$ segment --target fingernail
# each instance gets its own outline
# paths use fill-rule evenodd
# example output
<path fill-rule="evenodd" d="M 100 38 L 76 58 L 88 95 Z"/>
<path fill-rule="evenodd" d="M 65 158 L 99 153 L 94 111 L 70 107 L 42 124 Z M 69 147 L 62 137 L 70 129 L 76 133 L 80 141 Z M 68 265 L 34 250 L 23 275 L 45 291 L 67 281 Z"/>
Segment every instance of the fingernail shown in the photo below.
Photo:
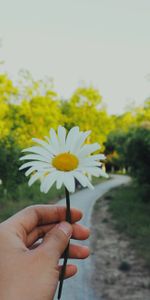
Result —
<path fill-rule="evenodd" d="M 87 246 L 83 246 L 84 249 L 88 251 L 88 257 L 91 253 L 91 251 L 89 247 Z"/>
<path fill-rule="evenodd" d="M 70 225 L 66 222 L 61 222 L 58 226 L 59 229 L 63 231 L 68 238 L 70 238 L 72 234 L 72 230 L 71 225 Z"/>

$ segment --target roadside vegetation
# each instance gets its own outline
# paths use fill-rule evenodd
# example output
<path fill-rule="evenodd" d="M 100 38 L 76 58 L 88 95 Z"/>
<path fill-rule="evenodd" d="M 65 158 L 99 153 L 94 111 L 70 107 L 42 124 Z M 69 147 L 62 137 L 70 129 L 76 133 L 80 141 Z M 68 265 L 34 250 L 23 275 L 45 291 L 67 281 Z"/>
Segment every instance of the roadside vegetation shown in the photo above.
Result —
<path fill-rule="evenodd" d="M 55 187 L 46 195 L 40 193 L 38 183 L 28 189 L 27 180 L 23 171 L 18 171 L 20 164 L 19 158 L 21 155 L 21 150 L 32 145 L 32 137 L 42 138 L 49 133 L 50 127 L 57 128 L 60 124 L 64 126 L 69 130 L 73 126 L 79 126 L 81 130 L 91 130 L 90 138 L 87 143 L 99 142 L 101 145 L 101 151 L 105 153 L 107 157 L 106 164 L 106 172 L 112 172 L 127 173 L 135 178 L 138 186 L 140 187 L 141 197 L 144 201 L 143 205 L 149 205 L 150 197 L 150 174 L 149 170 L 150 160 L 150 98 L 146 99 L 142 105 L 138 107 L 133 107 L 119 116 L 117 115 L 110 116 L 107 112 L 105 104 L 99 91 L 92 86 L 80 85 L 74 92 L 69 99 L 63 100 L 54 89 L 52 81 L 47 78 L 43 80 L 35 80 L 28 71 L 23 71 L 19 73 L 18 81 L 14 82 L 7 73 L 0 73 L 0 184 L 0 222 L 21 208 L 31 204 L 52 202 L 63 196 L 63 190 L 57 191 Z M 98 183 L 99 179 L 95 178 L 94 184 Z"/>
<path fill-rule="evenodd" d="M 33 185 L 34 186 L 28 187 L 28 186 L 27 182 L 18 185 L 18 186 L 15 191 L 10 191 L 4 190 L 2 186 L 0 188 L 0 222 L 1 222 L 9 217 L 21 209 L 22 209 L 30 205 L 38 204 L 42 204 L 55 203 L 64 196 L 64 192 L 63 188 L 59 190 L 57 190 L 55 186 L 53 186 L 48 194 L 41 193 L 40 191 L 40 187 L 38 182 Z"/>
<path fill-rule="evenodd" d="M 109 210 L 115 222 L 115 227 L 118 231 L 126 234 L 129 238 L 130 243 L 133 248 L 136 249 L 137 254 L 145 260 L 145 264 L 150 270 L 150 202 L 148 203 L 142 196 L 141 188 L 134 182 L 129 185 L 120 187 L 111 191 L 105 195 L 105 198 L 110 200 L 109 203 Z"/>
<path fill-rule="evenodd" d="M 21 209 L 25 208 L 27 206 L 37 204 L 53 204 L 64 197 L 65 193 L 63 186 L 60 190 L 57 190 L 55 185 L 51 188 L 48 194 L 41 193 L 40 190 L 40 186 L 39 182 L 36 182 L 33 186 L 29 187 L 26 179 L 26 182 L 18 184 L 19 185 L 14 188 L 9 190 L 6 189 L 5 190 L 1 184 L 0 189 L 0 222 L 4 221 L 6 219 Z M 92 182 L 94 186 L 95 185 L 98 184 L 106 180 L 107 179 L 101 178 L 93 178 Z M 80 190 L 81 185 L 78 185 L 77 189 Z"/>

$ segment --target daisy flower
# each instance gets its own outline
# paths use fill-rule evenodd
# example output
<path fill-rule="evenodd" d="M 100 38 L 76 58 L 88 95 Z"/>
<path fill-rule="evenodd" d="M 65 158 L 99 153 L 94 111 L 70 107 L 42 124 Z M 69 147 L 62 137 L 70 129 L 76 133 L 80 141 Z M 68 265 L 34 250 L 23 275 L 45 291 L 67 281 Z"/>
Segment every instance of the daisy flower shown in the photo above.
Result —
<path fill-rule="evenodd" d="M 75 180 L 77 180 L 83 187 L 94 188 L 89 179 L 92 175 L 97 177 L 102 176 L 108 177 L 107 175 L 101 168 L 102 163 L 100 161 L 105 159 L 105 156 L 102 154 L 91 154 L 100 149 L 100 145 L 97 143 L 89 144 L 85 144 L 86 139 L 90 135 L 91 131 L 86 131 L 84 132 L 79 130 L 79 127 L 74 127 L 67 133 L 65 128 L 59 125 L 57 132 L 51 128 L 49 133 L 50 135 L 49 137 L 45 137 L 45 140 L 35 138 L 31 139 L 38 145 L 22 150 L 28 154 L 20 158 L 20 160 L 28 160 L 30 161 L 25 163 L 20 167 L 20 171 L 21 170 L 28 168 L 28 169 L 25 173 L 26 176 L 32 175 L 28 183 L 30 187 L 36 180 L 40 179 L 41 183 L 40 188 L 41 192 L 47 193 L 54 183 L 56 183 L 56 188 L 60 189 L 63 184 L 69 192 L 75 192 Z"/>

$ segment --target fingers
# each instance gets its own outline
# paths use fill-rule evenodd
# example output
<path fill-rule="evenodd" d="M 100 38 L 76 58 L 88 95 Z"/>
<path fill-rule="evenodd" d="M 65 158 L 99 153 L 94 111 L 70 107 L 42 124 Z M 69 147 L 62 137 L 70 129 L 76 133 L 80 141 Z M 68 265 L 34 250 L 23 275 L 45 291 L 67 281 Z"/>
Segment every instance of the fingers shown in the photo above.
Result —
<path fill-rule="evenodd" d="M 58 224 L 53 228 L 53 229 L 46 234 L 41 245 L 34 251 L 41 252 L 41 254 L 45 254 L 44 256 L 48 258 L 54 266 L 55 268 L 58 263 L 58 262 L 65 250 L 69 242 L 69 240 L 72 234 L 72 225 L 66 222 L 62 222 Z"/>
<path fill-rule="evenodd" d="M 88 247 L 86 246 L 74 244 L 70 244 L 69 247 L 69 258 L 74 259 L 84 259 L 88 257 L 90 253 L 90 251 Z M 30 250 L 34 250 L 35 249 L 41 245 L 41 242 L 37 242 L 31 246 L 30 249 Z M 63 254 L 62 257 L 63 259 Z"/>
<path fill-rule="evenodd" d="M 64 279 L 70 278 L 70 277 L 74 276 L 77 272 L 77 267 L 74 265 L 70 264 L 69 263 L 66 267 Z M 59 268 L 60 273 L 61 275 L 61 272 L 62 266 L 57 267 Z"/>
<path fill-rule="evenodd" d="M 74 239 L 81 240 L 85 240 L 89 237 L 90 233 L 90 230 L 86 227 L 80 224 L 74 224 L 72 225 L 73 229 L 72 238 Z"/>
<path fill-rule="evenodd" d="M 26 234 L 30 233 L 33 229 L 39 225 L 54 223 L 60 222 L 65 220 L 66 216 L 66 208 L 61 206 L 49 205 L 35 205 L 24 209 L 10 218 L 6 221 L 4 222 L 6 223 L 12 227 L 11 225 L 13 224 L 13 228 L 15 227 L 16 230 L 19 236 L 23 238 L 26 238 Z M 80 220 L 82 216 L 82 212 L 78 210 L 73 208 L 71 211 L 72 223 L 76 222 Z"/>
<path fill-rule="evenodd" d="M 49 231 L 55 226 L 57 225 L 53 224 L 51 225 L 44 225 L 36 227 L 31 233 L 29 233 L 26 239 L 25 244 L 27 247 L 31 247 L 31 245 L 35 243 L 38 239 L 44 237 L 45 234 Z M 72 225 L 73 229 L 72 236 L 71 238 L 80 240 L 84 240 L 88 238 L 90 233 L 90 230 L 82 225 L 78 224 L 74 224 Z"/>
<path fill-rule="evenodd" d="M 35 242 L 41 238 L 43 238 L 47 232 L 48 232 L 55 226 L 57 225 L 53 224 L 51 225 L 47 225 L 37 226 L 37 227 L 33 229 L 33 231 L 28 234 L 26 240 L 25 244 L 27 247 L 31 247 Z"/>
<path fill-rule="evenodd" d="M 88 257 L 90 253 L 90 251 L 88 247 L 87 246 L 72 244 L 70 244 L 69 249 L 69 258 L 76 259 L 84 259 Z"/>

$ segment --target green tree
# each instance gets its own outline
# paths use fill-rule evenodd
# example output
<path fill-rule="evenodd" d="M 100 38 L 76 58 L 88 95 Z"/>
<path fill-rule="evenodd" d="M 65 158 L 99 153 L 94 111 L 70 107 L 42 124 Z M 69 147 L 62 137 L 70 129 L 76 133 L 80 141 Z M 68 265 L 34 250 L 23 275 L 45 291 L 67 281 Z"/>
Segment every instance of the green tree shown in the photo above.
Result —
<path fill-rule="evenodd" d="M 10 126 L 11 126 L 9 117 L 10 107 L 10 103 L 14 97 L 16 97 L 18 93 L 18 91 L 17 87 L 14 86 L 12 81 L 9 78 L 7 74 L 0 74 L 0 139 L 1 139 L 5 137 L 9 134 Z"/>
<path fill-rule="evenodd" d="M 23 175 L 19 170 L 19 166 L 21 165 L 19 159 L 21 151 L 16 143 L 13 138 L 13 137 L 8 135 L 7 137 L 6 137 L 2 140 L 0 140 L 0 178 L 2 181 L 2 183 L 4 190 L 10 191 L 14 192 L 17 187 L 18 184 L 25 180 L 24 176 Z"/>
<path fill-rule="evenodd" d="M 118 128 L 123 131 L 126 132 L 131 128 L 136 127 L 142 125 L 144 125 L 150 128 L 150 100 L 149 98 L 145 100 L 145 102 L 141 106 L 133 108 L 131 111 L 128 111 L 118 116 L 114 116 L 114 123 L 115 129 L 117 132 Z"/>
<path fill-rule="evenodd" d="M 136 113 L 135 111 L 129 112 L 131 111 L 127 112 L 126 112 L 121 115 L 117 116 L 114 117 L 115 128 L 116 132 L 118 129 L 122 131 L 127 132 L 131 126 L 132 127 L 135 126 L 137 122 L 136 119 L 137 119 L 136 117 Z"/>
<path fill-rule="evenodd" d="M 109 172 L 111 169 L 118 170 L 123 170 L 124 168 L 127 169 L 128 167 L 127 161 L 126 158 L 126 144 L 128 137 L 128 133 L 120 130 L 112 132 L 108 135 L 105 145 L 105 152 L 107 156 L 107 159 L 106 166 Z"/>
<path fill-rule="evenodd" d="M 131 131 L 130 135 L 127 140 L 126 145 L 126 156 L 131 170 L 131 174 L 136 177 L 140 184 L 141 183 L 150 183 L 150 174 L 149 170 L 150 162 L 150 130 L 146 128 L 140 127 L 139 127 L 134 130 Z"/>
<path fill-rule="evenodd" d="M 5 74 L 0 74 L 0 101 L 2 101 L 6 103 L 6 102 L 10 102 L 13 98 L 14 96 L 15 98 L 17 94 L 18 96 L 18 88 L 14 86 L 13 82 L 12 81 L 8 76 L 8 75 L 4 73 Z"/>
<path fill-rule="evenodd" d="M 56 128 L 62 122 L 62 117 L 58 101 L 54 100 L 49 96 L 38 96 L 29 101 L 26 100 L 22 101 L 20 105 L 12 105 L 11 110 L 10 116 L 11 124 L 11 130 L 10 128 L 11 133 L 19 145 L 23 147 L 27 146 L 31 144 L 31 137 L 37 137 L 41 138 L 48 134 L 50 127 Z"/>
<path fill-rule="evenodd" d="M 81 87 L 77 89 L 71 97 L 70 101 L 62 103 L 62 112 L 64 116 L 65 125 L 69 128 L 73 126 L 78 125 L 81 130 L 90 130 L 92 131 L 89 142 L 98 141 L 101 145 L 106 140 L 106 136 L 112 129 L 113 124 L 112 120 L 108 115 L 104 106 L 102 102 L 102 97 L 99 92 L 99 91 L 90 86 L 91 87 Z"/>
<path fill-rule="evenodd" d="M 0 139 L 2 139 L 6 136 L 8 135 L 10 127 L 9 115 L 9 111 L 10 109 L 9 104 L 4 101 L 1 98 L 0 100 Z"/>
<path fill-rule="evenodd" d="M 39 79 L 35 80 L 32 75 L 28 70 L 20 70 L 19 74 L 18 85 L 19 92 L 21 100 L 25 100 L 24 99 L 29 101 L 33 99 L 34 98 L 41 96 L 47 96 L 57 100 L 57 94 L 54 90 L 54 86 L 52 78 L 46 77 L 43 79 Z"/>
<path fill-rule="evenodd" d="M 137 108 L 136 111 L 136 117 L 137 125 L 141 125 L 140 124 L 148 128 L 150 128 L 150 98 L 146 99 L 143 106 Z"/>
<path fill-rule="evenodd" d="M 54 90 L 50 79 L 38 80 L 34 80 L 30 72 L 26 71 L 22 71 L 19 75 L 18 88 L 18 93 L 14 99 L 14 101 L 9 101 L 9 104 L 5 103 L 2 105 L 5 105 L 7 110 L 3 118 L 0 119 L 0 122 L 3 122 L 0 128 L 2 132 L 4 126 L 6 125 L 7 131 L 10 135 L 12 135 L 18 145 L 19 145 L 23 148 L 31 144 L 31 139 L 33 136 L 42 137 L 45 135 L 47 135 L 50 127 L 56 128 L 58 125 L 63 123 L 63 120 L 60 107 L 60 102 L 57 94 Z M 3 121 L 3 120 L 7 120 L 7 125 Z"/>

